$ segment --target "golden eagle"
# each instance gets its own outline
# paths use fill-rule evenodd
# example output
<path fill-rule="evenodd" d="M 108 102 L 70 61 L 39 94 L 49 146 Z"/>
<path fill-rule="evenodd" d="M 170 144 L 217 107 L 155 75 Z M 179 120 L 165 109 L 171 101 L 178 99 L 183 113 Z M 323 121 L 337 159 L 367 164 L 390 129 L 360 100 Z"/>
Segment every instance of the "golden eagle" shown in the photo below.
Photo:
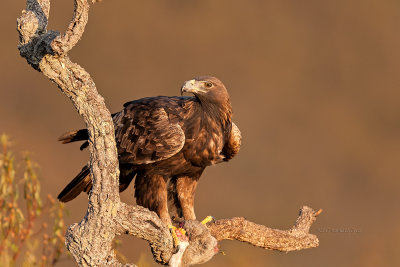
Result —
<path fill-rule="evenodd" d="M 135 176 L 135 195 L 137 204 L 156 212 L 165 224 L 172 225 L 168 209 L 168 202 L 174 209 L 175 215 L 186 220 L 195 220 L 194 205 L 194 197 L 197 183 L 202 173 L 207 166 L 230 160 L 238 153 L 241 143 L 241 134 L 236 125 L 231 121 L 232 109 L 228 93 L 222 82 L 218 78 L 205 76 L 193 79 L 185 82 L 181 89 L 181 93 L 188 92 L 195 96 L 168 97 L 164 96 L 143 98 L 126 103 L 123 110 L 112 115 L 115 128 L 115 135 L 118 153 L 120 169 L 119 188 L 121 192 L 127 188 Z M 83 191 L 88 193 L 92 186 L 89 168 L 87 164 L 81 171 L 63 190 L 58 197 L 59 201 L 66 202 L 72 200 Z M 86 129 L 82 129 L 64 134 L 59 140 L 63 143 L 67 143 L 84 140 L 81 150 L 88 146 L 88 133 Z"/>

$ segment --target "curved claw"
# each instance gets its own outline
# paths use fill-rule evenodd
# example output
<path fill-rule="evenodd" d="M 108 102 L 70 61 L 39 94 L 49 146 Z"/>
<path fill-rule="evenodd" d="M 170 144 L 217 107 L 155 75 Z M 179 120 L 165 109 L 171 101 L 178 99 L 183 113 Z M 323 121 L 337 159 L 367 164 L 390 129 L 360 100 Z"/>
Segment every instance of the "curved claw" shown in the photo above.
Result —
<path fill-rule="evenodd" d="M 170 231 L 174 241 L 174 247 L 178 247 L 181 243 L 181 241 L 187 241 L 186 232 L 183 228 L 178 228 L 172 225 L 169 225 L 168 227 Z"/>
<path fill-rule="evenodd" d="M 180 242 L 178 237 L 176 233 L 176 229 L 178 229 L 174 226 L 170 225 L 168 227 L 171 233 L 174 243 L 174 247 L 177 247 L 178 246 Z"/>

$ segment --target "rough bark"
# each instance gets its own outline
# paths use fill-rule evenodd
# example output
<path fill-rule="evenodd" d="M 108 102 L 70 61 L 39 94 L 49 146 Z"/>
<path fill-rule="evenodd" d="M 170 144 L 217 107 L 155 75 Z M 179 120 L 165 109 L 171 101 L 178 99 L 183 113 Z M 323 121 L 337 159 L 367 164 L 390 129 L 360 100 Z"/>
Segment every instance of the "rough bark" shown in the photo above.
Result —
<path fill-rule="evenodd" d="M 216 240 L 235 239 L 263 248 L 284 251 L 303 249 L 318 246 L 318 238 L 308 233 L 310 227 L 318 213 L 307 207 L 302 208 L 299 219 L 291 230 L 285 231 L 271 229 L 239 218 L 217 221 L 207 227 L 195 221 L 186 222 L 185 227 L 188 233 L 188 245 L 180 246 L 178 253 L 174 247 L 170 233 L 155 213 L 139 206 L 130 206 L 120 201 L 118 186 L 119 170 L 113 123 L 110 114 L 91 77 L 82 67 L 70 60 L 67 54 L 77 43 L 83 34 L 88 19 L 89 7 L 87 0 L 74 0 L 75 6 L 73 18 L 65 34 L 46 30 L 50 9 L 50 0 L 27 0 L 27 5 L 21 16 L 17 21 L 17 29 L 20 35 L 19 48 L 20 53 L 32 67 L 41 72 L 58 86 L 61 91 L 71 100 L 76 109 L 85 121 L 89 134 L 90 165 L 93 187 L 89 197 L 88 210 L 82 221 L 69 227 L 66 237 L 66 246 L 80 266 L 135 266 L 131 264 L 124 265 L 118 262 L 111 245 L 115 235 L 128 234 L 147 240 L 150 245 L 156 261 L 166 264 L 173 258 L 171 266 L 184 266 L 207 261 L 215 254 Z"/>
<path fill-rule="evenodd" d="M 299 212 L 299 216 L 294 226 L 289 230 L 284 230 L 272 229 L 265 226 L 256 224 L 240 217 L 229 219 L 218 220 L 210 227 L 211 233 L 218 241 L 227 239 L 232 240 L 236 240 L 249 243 L 249 244 L 266 249 L 282 251 L 286 252 L 308 248 L 317 247 L 319 244 L 318 238 L 314 235 L 309 233 L 310 227 L 322 210 L 316 212 L 309 207 L 303 206 Z"/>

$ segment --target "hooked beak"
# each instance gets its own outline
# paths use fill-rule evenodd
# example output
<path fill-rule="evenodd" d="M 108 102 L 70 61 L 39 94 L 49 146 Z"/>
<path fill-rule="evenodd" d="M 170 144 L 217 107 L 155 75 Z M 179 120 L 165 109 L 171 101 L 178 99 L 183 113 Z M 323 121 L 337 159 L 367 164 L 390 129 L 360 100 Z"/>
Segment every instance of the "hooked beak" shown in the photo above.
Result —
<path fill-rule="evenodd" d="M 191 93 L 195 94 L 198 93 L 204 92 L 204 90 L 200 88 L 199 87 L 199 82 L 193 79 L 192 80 L 186 81 L 181 88 L 181 94 L 182 96 L 184 92 Z"/>

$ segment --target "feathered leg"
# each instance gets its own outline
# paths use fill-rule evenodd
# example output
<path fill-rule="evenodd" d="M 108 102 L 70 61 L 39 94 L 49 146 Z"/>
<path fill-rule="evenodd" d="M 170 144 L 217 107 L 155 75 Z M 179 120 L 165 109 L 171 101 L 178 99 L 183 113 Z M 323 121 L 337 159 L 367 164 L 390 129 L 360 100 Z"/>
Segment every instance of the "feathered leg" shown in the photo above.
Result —
<path fill-rule="evenodd" d="M 177 179 L 176 184 L 177 198 L 180 204 L 180 207 L 182 211 L 183 218 L 186 220 L 195 220 L 196 216 L 194 210 L 194 203 L 195 191 L 197 187 L 197 180 L 187 176 L 182 176 Z"/>
<path fill-rule="evenodd" d="M 195 220 L 196 218 L 194 210 L 194 203 L 195 191 L 197 187 L 198 177 L 199 179 L 200 175 L 192 176 L 178 176 L 174 177 L 169 181 L 168 190 L 168 198 L 170 207 L 170 211 L 179 218 L 183 218 L 185 220 Z"/>
<path fill-rule="evenodd" d="M 146 175 L 142 173 L 138 173 L 135 182 L 135 195 L 137 204 L 156 212 L 160 218 L 166 225 L 171 226 L 172 224 L 171 219 L 168 212 L 167 199 L 167 191 L 166 182 L 163 176 L 157 175 Z"/>

